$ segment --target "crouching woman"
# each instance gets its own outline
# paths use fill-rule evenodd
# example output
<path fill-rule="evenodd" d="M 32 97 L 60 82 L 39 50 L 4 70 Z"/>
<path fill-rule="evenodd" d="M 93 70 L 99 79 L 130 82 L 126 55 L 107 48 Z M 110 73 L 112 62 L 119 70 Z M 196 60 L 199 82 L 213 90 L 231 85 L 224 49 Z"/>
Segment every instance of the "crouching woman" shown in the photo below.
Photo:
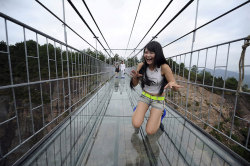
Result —
<path fill-rule="evenodd" d="M 138 103 L 136 109 L 133 114 L 132 119 L 132 123 L 135 129 L 135 132 L 138 133 L 139 129 L 143 122 L 145 115 L 150 105 L 151 106 L 150 115 L 146 125 L 146 131 L 148 135 L 153 134 L 157 132 L 161 123 L 161 117 L 163 113 L 164 109 L 165 100 L 164 89 L 169 88 L 173 88 L 174 90 L 178 90 L 178 88 L 182 88 L 183 86 L 178 85 L 175 81 L 174 77 L 170 68 L 164 56 L 162 48 L 160 44 L 156 41 L 152 41 L 147 44 L 144 49 L 144 61 L 138 64 L 136 71 L 134 69 L 131 73 L 132 77 L 130 83 L 130 87 L 132 88 L 138 85 L 140 81 L 143 92 L 139 98 Z"/>

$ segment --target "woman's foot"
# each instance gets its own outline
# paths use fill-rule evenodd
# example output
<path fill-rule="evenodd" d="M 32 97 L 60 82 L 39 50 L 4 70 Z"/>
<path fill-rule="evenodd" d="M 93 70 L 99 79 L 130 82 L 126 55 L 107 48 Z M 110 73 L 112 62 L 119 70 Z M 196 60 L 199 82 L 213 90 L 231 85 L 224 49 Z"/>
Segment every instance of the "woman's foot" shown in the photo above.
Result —
<path fill-rule="evenodd" d="M 160 124 L 160 128 L 163 132 L 164 130 L 164 126 L 161 122 Z"/>
<path fill-rule="evenodd" d="M 134 128 L 135 130 L 134 129 L 134 134 L 138 134 L 139 133 L 139 129 L 141 128 Z"/>

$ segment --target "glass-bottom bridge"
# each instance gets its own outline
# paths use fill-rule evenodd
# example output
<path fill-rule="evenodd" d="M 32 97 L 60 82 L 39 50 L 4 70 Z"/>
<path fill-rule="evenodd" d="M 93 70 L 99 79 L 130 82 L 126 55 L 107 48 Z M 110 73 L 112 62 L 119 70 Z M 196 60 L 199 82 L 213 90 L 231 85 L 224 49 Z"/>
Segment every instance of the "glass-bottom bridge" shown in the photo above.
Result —
<path fill-rule="evenodd" d="M 127 7 L 124 11 L 117 11 L 123 16 L 115 15 L 121 23 L 113 20 L 110 16 L 106 15 L 108 10 L 101 5 L 105 1 L 89 1 L 94 10 L 101 13 L 101 19 L 108 17 L 108 24 L 103 21 L 101 27 L 106 26 L 110 34 L 107 43 L 94 18 L 88 21 L 88 15 L 93 16 L 83 0 L 86 9 L 78 11 L 83 6 L 69 0 L 41 2 L 37 0 L 32 2 L 27 1 L 1 1 L 0 10 L 0 166 L 78 166 L 82 165 L 91 166 L 111 166 L 150 165 L 177 166 L 188 165 L 225 166 L 250 165 L 250 67 L 250 60 L 249 9 L 250 0 L 229 2 L 201 1 L 170 1 L 163 5 L 153 2 L 163 9 L 161 15 L 150 10 L 149 14 L 157 18 L 154 23 L 145 17 L 143 12 L 138 12 L 140 7 L 153 9 L 151 3 L 145 1 L 139 3 L 128 43 L 121 43 L 126 41 L 124 27 L 124 13 L 131 12 Z M 160 130 L 154 135 L 147 135 L 145 128 L 149 115 L 148 111 L 138 134 L 135 134 L 131 121 L 134 108 L 142 89 L 138 86 L 133 91 L 129 87 L 129 74 L 143 59 L 143 49 L 148 41 L 156 40 L 161 43 L 164 55 L 177 83 L 183 86 L 178 93 L 167 88 L 166 95 L 166 115 L 162 121 L 164 131 Z M 124 61 L 127 74 L 125 78 L 115 78 L 115 66 L 120 64 Z M 152 25 L 143 38 L 139 38 L 150 25 Z M 114 11 L 113 2 L 111 6 L 110 11 Z M 136 30 L 131 37 L 135 24 Z M 139 43 L 135 48 L 135 44 L 141 39 Z M 95 7 L 102 7 L 101 11 Z M 140 19 L 139 24 L 134 22 Z M 127 45 L 126 50 L 122 47 Z"/>
<path fill-rule="evenodd" d="M 27 165 L 43 166 L 58 165 L 76 165 L 97 166 L 112 165 L 117 166 L 144 165 L 157 165 L 161 166 L 176 165 L 213 165 L 218 166 L 235 165 L 245 165 L 245 163 L 219 143 L 186 120 L 170 107 L 166 106 L 167 113 L 162 122 L 164 126 L 164 132 L 160 128 L 155 135 L 147 135 L 145 131 L 145 125 L 147 121 L 148 112 L 138 134 L 134 134 L 134 129 L 131 123 L 132 110 L 137 102 L 137 98 L 140 94 L 140 87 L 134 91 L 129 88 L 129 78 L 113 78 L 101 88 L 82 106 L 76 110 L 74 114 L 67 119 L 58 129 L 21 160 L 18 164 Z"/>

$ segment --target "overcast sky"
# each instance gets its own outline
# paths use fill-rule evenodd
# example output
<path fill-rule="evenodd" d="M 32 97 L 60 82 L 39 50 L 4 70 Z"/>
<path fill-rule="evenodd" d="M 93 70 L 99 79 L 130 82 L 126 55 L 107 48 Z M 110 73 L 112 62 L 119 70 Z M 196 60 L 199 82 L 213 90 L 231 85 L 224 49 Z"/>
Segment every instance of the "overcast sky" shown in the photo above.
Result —
<path fill-rule="evenodd" d="M 138 0 L 85 0 L 108 44 L 111 49 L 126 49 L 138 6 L 140 1 Z M 199 30 L 196 35 L 196 39 L 194 45 L 194 49 L 197 49 L 224 42 L 244 37 L 250 35 L 250 3 L 243 7 Z M 0 12 L 10 16 L 55 38 L 64 42 L 64 33 L 62 24 L 53 16 L 34 0 L 0 0 Z M 166 0 L 142 0 L 140 6 L 128 48 L 130 49 L 135 48 L 169 2 Z M 195 23 L 195 12 L 197 1 L 195 0 L 188 8 L 163 31 L 158 35 L 156 40 L 160 42 L 163 46 L 190 31 L 193 30 Z M 244 2 L 243 0 L 218 0 L 214 1 L 204 0 L 200 0 L 199 5 L 197 26 L 201 25 Z M 96 47 L 96 42 L 92 34 L 74 11 L 67 0 L 65 0 L 65 7 L 66 23 L 69 25 L 94 47 Z M 150 32 L 138 47 L 141 48 L 157 34 L 189 0 L 174 0 L 174 1 L 159 20 Z M 176 43 L 164 48 L 165 57 L 168 57 L 187 52 L 191 50 L 192 35 L 189 35 Z M 102 37 L 87 11 L 82 0 L 71 0 L 94 32 L 99 38 L 104 47 L 108 48 Z M 229 61 L 229 70 L 237 71 L 237 67 L 241 50 L 242 41 L 231 46 L 231 53 Z M 18 42 L 23 41 L 22 27 L 9 23 L 8 28 L 9 39 L 11 44 Z M 63 20 L 62 0 L 39 0 L 43 4 Z M 68 44 L 80 50 L 91 47 L 85 42 L 68 29 L 67 30 Z M 4 23 L 2 18 L 0 18 L 0 39 L 5 41 L 4 30 Z M 116 53 L 125 58 L 134 54 L 130 51 L 114 51 L 112 53 Z M 226 55 L 219 55 L 217 61 L 217 65 L 224 65 Z M 27 39 L 35 39 L 34 33 L 27 32 Z M 248 49 L 245 61 L 249 66 L 250 58 L 250 54 Z M 225 48 L 220 48 L 219 53 L 224 54 L 227 49 L 227 45 Z M 106 54 L 99 43 L 96 48 Z M 42 36 L 39 40 L 40 44 L 46 41 Z M 215 58 L 209 58 L 213 64 Z M 194 55 L 194 64 L 197 62 Z"/>

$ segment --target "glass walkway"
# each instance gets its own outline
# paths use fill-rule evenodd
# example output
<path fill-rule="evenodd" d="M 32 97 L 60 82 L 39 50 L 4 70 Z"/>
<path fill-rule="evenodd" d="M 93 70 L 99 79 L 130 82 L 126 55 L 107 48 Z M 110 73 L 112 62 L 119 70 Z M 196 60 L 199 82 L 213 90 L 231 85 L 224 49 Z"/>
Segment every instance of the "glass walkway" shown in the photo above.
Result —
<path fill-rule="evenodd" d="M 231 165 L 235 166 L 248 164 L 239 158 L 231 153 L 202 132 L 187 121 L 166 105 L 167 113 L 163 120 L 164 128 L 163 132 L 160 128 L 155 135 L 147 135 L 145 132 L 145 124 L 147 120 L 148 112 L 139 133 L 135 134 L 131 123 L 131 119 L 133 107 L 133 99 L 138 91 L 131 91 L 128 85 L 128 80 L 123 78 L 114 78 L 97 93 L 102 97 L 103 93 L 103 88 L 109 88 L 110 93 L 105 95 L 110 97 L 101 104 L 104 108 L 100 107 L 97 109 L 103 109 L 99 116 L 92 118 L 89 122 L 89 129 L 91 128 L 91 132 L 87 138 L 83 136 L 82 132 L 88 129 L 79 129 L 88 114 L 86 114 L 86 106 L 84 106 L 62 126 L 48 140 L 33 152 L 20 164 L 27 165 L 34 165 L 38 166 L 47 165 L 84 165 L 88 166 L 117 165 L 125 166 L 132 165 L 157 165 L 161 166 L 176 165 L 207 165 L 222 166 Z M 94 95 L 87 106 L 93 108 L 97 95 Z M 95 123 L 93 119 L 97 119 Z M 71 136 L 72 130 L 74 134 Z"/>
<path fill-rule="evenodd" d="M 221 13 L 212 12 L 217 4 L 211 1 L 209 6 L 204 1 L 194 0 L 175 2 L 169 1 L 162 12 L 138 45 L 132 49 L 122 49 L 131 52 L 126 60 L 111 52 L 120 49 L 105 47 L 92 30 L 78 10 L 70 0 L 57 2 L 53 2 L 55 8 L 61 7 L 61 14 L 51 10 L 51 5 L 37 0 L 29 4 L 33 7 L 34 3 L 47 14 L 58 22 L 58 34 L 50 33 L 41 30 L 43 25 L 37 29 L 20 21 L 8 14 L 7 8 L 0 12 L 0 166 L 76 166 L 124 166 L 139 165 L 180 166 L 184 165 L 227 166 L 250 165 L 250 91 L 249 87 L 250 51 L 250 36 L 248 30 L 242 34 L 241 30 L 246 26 L 238 26 L 230 29 L 238 33 L 234 36 L 231 31 L 225 30 L 225 39 L 211 42 L 213 35 L 221 34 L 225 20 L 232 25 L 242 25 L 233 19 L 232 14 L 237 18 L 244 18 L 244 23 L 249 21 L 247 16 L 250 0 L 236 1 L 224 9 L 218 6 Z M 184 87 L 177 92 L 166 89 L 166 116 L 161 120 L 165 130 L 159 129 L 155 135 L 146 135 L 145 126 L 149 115 L 148 111 L 138 134 L 135 134 L 131 121 L 133 110 L 141 93 L 141 89 L 138 85 L 133 91 L 129 87 L 129 73 L 144 59 L 140 57 L 146 43 L 157 38 L 162 44 L 163 52 L 175 78 L 176 82 Z M 164 23 L 162 28 L 147 35 L 164 12 L 170 10 L 172 6 L 177 9 L 173 17 L 167 16 L 170 20 Z M 126 77 L 115 77 L 115 64 L 123 60 L 126 65 Z M 78 31 L 88 27 L 91 37 L 87 40 L 95 39 L 96 47 L 92 46 Z M 68 8 L 76 15 L 74 25 L 85 23 L 80 29 L 76 30 L 74 26 L 70 24 L 73 18 L 68 18 Z M 189 24 L 193 20 L 194 28 L 183 28 L 183 21 L 173 21 L 180 18 L 186 20 Z M 212 17 L 204 19 L 202 12 L 216 14 Z M 186 30 L 175 34 L 170 38 L 171 26 L 176 33 L 179 29 Z M 26 7 L 22 9 L 28 16 L 37 16 L 29 11 Z M 209 26 L 213 27 L 207 36 L 202 36 Z M 80 38 L 74 42 L 85 44 L 81 46 L 70 41 L 75 37 Z M 185 12 L 195 14 L 191 21 Z M 39 13 L 43 21 L 45 15 Z M 51 30 L 57 30 L 56 25 Z"/>

